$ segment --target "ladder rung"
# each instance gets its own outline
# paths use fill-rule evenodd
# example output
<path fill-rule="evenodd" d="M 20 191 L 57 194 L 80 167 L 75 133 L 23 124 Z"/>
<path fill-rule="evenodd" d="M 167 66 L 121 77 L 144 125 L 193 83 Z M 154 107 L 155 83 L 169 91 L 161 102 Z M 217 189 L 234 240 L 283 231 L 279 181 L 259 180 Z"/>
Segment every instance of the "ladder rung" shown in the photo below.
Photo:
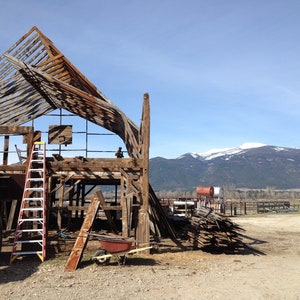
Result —
<path fill-rule="evenodd" d="M 22 255 L 37 254 L 41 254 L 44 252 L 40 251 L 22 251 L 18 252 L 13 252 L 12 255 Z"/>
<path fill-rule="evenodd" d="M 43 178 L 28 178 L 28 181 L 33 181 L 37 182 L 42 181 L 45 179 Z"/>
<path fill-rule="evenodd" d="M 21 229 L 16 231 L 17 233 L 28 232 L 38 232 L 42 233 L 43 231 L 43 229 Z"/>
<path fill-rule="evenodd" d="M 41 207 L 32 207 L 28 208 L 22 208 L 23 211 L 43 211 L 43 208 Z"/>
<path fill-rule="evenodd" d="M 42 172 L 45 170 L 42 168 L 32 168 L 28 170 L 31 172 Z"/>
<path fill-rule="evenodd" d="M 30 191 L 42 191 L 45 189 L 42 187 L 34 187 L 32 188 L 25 188 L 25 190 Z"/>
<path fill-rule="evenodd" d="M 33 197 L 31 198 L 23 198 L 24 201 L 43 201 L 44 198 L 40 197 L 35 198 L 37 197 Z"/>
<path fill-rule="evenodd" d="M 20 224 L 24 222 L 29 222 L 40 221 L 38 222 L 43 221 L 43 218 L 26 218 L 28 219 L 23 219 L 19 220 L 20 222 L 19 221 Z"/>
<path fill-rule="evenodd" d="M 32 243 L 40 243 L 38 244 L 43 243 L 43 240 L 24 240 L 20 241 L 21 240 L 17 241 L 16 240 L 15 244 L 19 244 Z"/>

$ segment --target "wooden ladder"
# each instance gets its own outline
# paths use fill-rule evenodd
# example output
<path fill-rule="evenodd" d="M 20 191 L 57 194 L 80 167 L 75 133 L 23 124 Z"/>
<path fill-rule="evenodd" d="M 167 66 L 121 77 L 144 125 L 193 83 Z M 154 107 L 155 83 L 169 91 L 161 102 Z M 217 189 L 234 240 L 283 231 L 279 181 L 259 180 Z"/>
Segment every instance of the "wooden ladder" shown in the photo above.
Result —
<path fill-rule="evenodd" d="M 41 261 L 44 261 L 46 257 L 46 237 L 47 233 L 46 214 L 46 158 L 45 142 L 35 142 L 32 149 L 29 163 L 27 169 L 24 190 L 18 218 L 13 247 L 10 260 L 11 264 L 18 256 L 37 254 Z"/>

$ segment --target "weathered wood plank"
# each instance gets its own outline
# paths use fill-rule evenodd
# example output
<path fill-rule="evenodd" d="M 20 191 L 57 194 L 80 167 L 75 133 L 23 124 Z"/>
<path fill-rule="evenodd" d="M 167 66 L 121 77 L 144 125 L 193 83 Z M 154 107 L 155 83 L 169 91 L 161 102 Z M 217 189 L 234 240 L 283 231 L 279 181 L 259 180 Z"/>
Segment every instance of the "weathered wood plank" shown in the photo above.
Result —
<path fill-rule="evenodd" d="M 4 137 L 4 145 L 3 160 L 3 165 L 7 165 L 8 163 L 8 159 L 9 143 L 9 137 L 10 136 L 6 135 Z"/>
<path fill-rule="evenodd" d="M 115 171 L 120 171 L 121 167 L 123 169 L 132 170 L 132 172 L 140 172 L 140 169 L 143 165 L 143 161 L 139 159 L 126 158 L 122 159 L 110 159 L 102 158 L 104 159 L 92 160 L 88 160 L 83 162 L 79 161 L 65 159 L 64 161 L 55 161 L 51 162 L 49 159 L 49 168 L 56 170 L 63 170 L 82 169 L 82 170 L 86 169 L 101 171 L 109 170 L 110 172 Z"/>
<path fill-rule="evenodd" d="M 33 132 L 33 127 L 31 126 L 0 126 L 0 134 L 26 134 L 32 132 Z"/>
<path fill-rule="evenodd" d="M 140 132 L 141 137 L 140 146 L 141 152 L 143 159 L 143 166 L 141 170 L 140 182 L 141 186 L 142 201 L 142 205 L 139 211 L 137 231 L 137 239 L 140 247 L 149 244 L 150 240 L 150 232 L 149 207 L 149 155 L 150 133 L 150 111 L 149 98 L 148 94 L 145 94 L 144 97 L 143 112 L 142 116 L 141 133 Z"/>
<path fill-rule="evenodd" d="M 110 210 L 106 209 L 107 208 L 105 200 L 101 192 L 102 191 L 97 190 L 96 194 L 100 202 L 101 206 L 104 211 L 105 214 L 110 227 L 113 232 L 117 234 L 118 232 L 117 228 L 113 220 L 111 215 Z"/>
<path fill-rule="evenodd" d="M 65 270 L 73 271 L 76 270 L 81 259 L 85 248 L 88 241 L 88 232 L 90 232 L 92 226 L 95 218 L 97 214 L 98 209 L 100 205 L 100 199 L 99 199 L 95 197 L 92 200 L 85 218 L 80 231 L 73 248 L 66 265 Z"/>
<path fill-rule="evenodd" d="M 69 206 L 71 205 L 67 206 L 66 208 L 62 208 L 62 209 L 66 209 L 70 211 L 74 211 L 79 210 L 87 211 L 88 210 L 88 206 Z M 117 210 L 122 210 L 122 207 L 120 206 L 110 206 L 104 205 L 106 206 L 101 206 L 104 212 L 106 210 L 112 211 Z"/>
<path fill-rule="evenodd" d="M 16 209 L 18 201 L 19 200 L 12 200 L 12 202 L 11 206 L 8 220 L 6 228 L 7 231 L 10 231 L 12 228 L 12 226 L 15 214 Z"/>
<path fill-rule="evenodd" d="M 26 170 L 26 165 L 0 165 L 0 169 L 1 171 L 12 172 L 16 171 L 25 172 Z"/>

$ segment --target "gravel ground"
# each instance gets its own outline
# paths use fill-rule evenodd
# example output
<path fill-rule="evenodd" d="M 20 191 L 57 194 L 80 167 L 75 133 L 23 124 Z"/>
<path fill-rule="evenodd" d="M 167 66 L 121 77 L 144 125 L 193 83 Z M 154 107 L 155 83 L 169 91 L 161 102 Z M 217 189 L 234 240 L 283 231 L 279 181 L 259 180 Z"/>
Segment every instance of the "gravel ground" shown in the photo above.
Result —
<path fill-rule="evenodd" d="M 98 266 L 90 259 L 99 245 L 97 241 L 89 241 L 79 268 L 75 271 L 65 271 L 64 267 L 67 261 L 69 252 L 68 247 L 60 247 L 60 252 L 42 264 L 37 257 L 27 257 L 9 264 L 9 258 L 11 247 L 8 243 L 4 246 L 0 255 L 0 299 L 47 299 L 51 300 L 64 299 L 127 299 L 131 298 L 142 299 L 245 299 L 300 299 L 300 214 L 272 214 L 266 215 L 239 217 L 230 219 L 245 229 L 243 241 L 248 245 L 245 250 L 237 254 L 215 254 L 202 251 L 182 250 L 169 241 L 163 241 L 156 253 L 145 255 L 136 255 L 128 257 L 125 265 L 121 266 L 114 260 L 104 266 Z M 71 239 L 69 246 L 73 243 Z"/>

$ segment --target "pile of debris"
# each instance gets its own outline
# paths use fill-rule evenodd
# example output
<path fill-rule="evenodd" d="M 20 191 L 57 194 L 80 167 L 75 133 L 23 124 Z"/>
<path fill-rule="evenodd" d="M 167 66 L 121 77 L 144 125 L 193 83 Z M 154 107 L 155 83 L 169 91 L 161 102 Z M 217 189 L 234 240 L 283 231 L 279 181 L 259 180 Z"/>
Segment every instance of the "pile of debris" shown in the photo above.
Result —
<path fill-rule="evenodd" d="M 239 251 L 244 249 L 244 245 L 242 241 L 242 237 L 239 232 L 243 230 L 241 227 L 234 223 L 227 217 L 223 215 L 215 213 L 210 209 L 202 208 L 195 213 L 192 217 L 186 227 L 186 237 L 189 243 L 190 243 L 196 248 L 224 251 Z"/>

